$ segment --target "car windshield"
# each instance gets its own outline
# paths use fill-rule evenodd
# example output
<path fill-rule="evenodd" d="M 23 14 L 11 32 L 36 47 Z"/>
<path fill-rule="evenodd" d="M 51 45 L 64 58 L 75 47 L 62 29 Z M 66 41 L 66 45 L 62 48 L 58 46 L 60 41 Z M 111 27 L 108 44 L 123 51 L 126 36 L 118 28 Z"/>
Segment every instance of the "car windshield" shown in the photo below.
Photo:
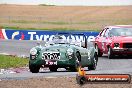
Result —
<path fill-rule="evenodd" d="M 84 42 L 84 36 L 80 35 L 82 36 L 76 35 L 55 35 L 52 39 L 52 40 L 47 43 L 52 44 L 70 44 L 80 46 L 81 42 Z"/>
<path fill-rule="evenodd" d="M 110 30 L 110 36 L 132 36 L 132 28 L 114 28 Z"/>
<path fill-rule="evenodd" d="M 59 35 L 55 35 L 52 40 L 52 43 L 57 44 L 65 44 L 69 43 L 64 37 Z"/>

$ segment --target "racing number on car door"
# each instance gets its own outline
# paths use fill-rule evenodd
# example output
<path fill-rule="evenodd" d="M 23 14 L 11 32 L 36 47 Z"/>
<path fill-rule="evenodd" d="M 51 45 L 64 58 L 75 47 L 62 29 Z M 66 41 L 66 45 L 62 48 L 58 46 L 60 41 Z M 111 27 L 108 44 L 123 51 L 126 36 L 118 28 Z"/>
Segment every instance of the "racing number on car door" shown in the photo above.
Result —
<path fill-rule="evenodd" d="M 103 51 L 105 51 L 106 41 L 105 37 L 102 41 L 102 47 Z"/>
<path fill-rule="evenodd" d="M 98 40 L 98 45 L 102 51 L 104 51 L 105 39 L 104 35 L 106 31 L 106 29 L 104 29 L 100 35 L 100 36 Z"/>
<path fill-rule="evenodd" d="M 107 33 L 108 28 L 105 28 L 100 35 L 100 37 L 99 41 L 100 39 L 99 43 L 100 47 L 104 54 L 106 51 L 106 46 L 107 48 L 106 44 L 107 40 L 106 34 L 107 36 L 106 32 Z"/>
<path fill-rule="evenodd" d="M 106 28 L 106 30 L 103 36 L 102 43 L 102 48 L 104 53 L 107 53 L 107 46 L 108 38 L 109 28 Z"/>

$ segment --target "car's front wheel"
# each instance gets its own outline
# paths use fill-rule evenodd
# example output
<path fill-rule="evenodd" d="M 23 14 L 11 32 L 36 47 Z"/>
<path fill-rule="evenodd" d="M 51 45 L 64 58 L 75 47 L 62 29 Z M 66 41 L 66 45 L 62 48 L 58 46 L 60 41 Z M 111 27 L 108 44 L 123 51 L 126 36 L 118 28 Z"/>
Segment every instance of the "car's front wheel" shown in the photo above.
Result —
<path fill-rule="evenodd" d="M 94 55 L 93 61 L 91 66 L 90 64 L 88 67 L 89 70 L 95 70 L 97 65 L 98 60 L 98 56 L 96 52 Z"/>
<path fill-rule="evenodd" d="M 30 72 L 34 73 L 38 73 L 40 68 L 40 66 L 34 65 L 29 65 Z"/>

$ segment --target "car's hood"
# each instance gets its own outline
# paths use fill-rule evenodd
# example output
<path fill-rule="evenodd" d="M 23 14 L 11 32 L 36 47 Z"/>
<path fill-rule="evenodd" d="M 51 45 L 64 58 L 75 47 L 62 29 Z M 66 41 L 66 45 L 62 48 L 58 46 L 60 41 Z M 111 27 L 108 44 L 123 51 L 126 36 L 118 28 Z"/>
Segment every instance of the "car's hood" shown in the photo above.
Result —
<path fill-rule="evenodd" d="M 51 45 L 46 47 L 41 51 L 43 52 L 47 51 L 48 52 L 52 51 L 55 52 L 53 51 L 57 52 L 55 51 L 62 52 L 66 52 L 67 49 L 71 47 L 72 47 L 72 45 L 66 44 L 53 44 L 55 45 Z"/>
<path fill-rule="evenodd" d="M 118 42 L 132 42 L 132 35 L 131 37 L 125 36 L 117 36 L 110 38 L 113 40 L 111 41 Z"/>

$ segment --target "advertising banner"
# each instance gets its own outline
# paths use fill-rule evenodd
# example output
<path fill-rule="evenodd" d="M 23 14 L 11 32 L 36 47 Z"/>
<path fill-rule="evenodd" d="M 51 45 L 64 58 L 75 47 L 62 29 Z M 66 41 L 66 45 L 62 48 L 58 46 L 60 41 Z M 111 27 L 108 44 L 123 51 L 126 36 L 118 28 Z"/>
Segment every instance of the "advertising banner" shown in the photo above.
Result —
<path fill-rule="evenodd" d="M 77 33 L 77 34 L 82 33 L 87 36 L 88 41 L 90 41 L 94 39 L 95 39 L 95 38 L 98 34 L 98 32 L 83 31 L 62 31 L 64 30 L 60 31 L 53 31 L 39 30 L 20 30 L 6 29 L 0 29 L 0 39 L 7 39 L 22 40 L 34 40 L 47 41 L 51 40 L 55 34 L 60 33 L 68 33 L 66 32 L 71 33 Z M 76 36 L 75 35 L 75 40 L 80 39 L 80 37 Z"/>

